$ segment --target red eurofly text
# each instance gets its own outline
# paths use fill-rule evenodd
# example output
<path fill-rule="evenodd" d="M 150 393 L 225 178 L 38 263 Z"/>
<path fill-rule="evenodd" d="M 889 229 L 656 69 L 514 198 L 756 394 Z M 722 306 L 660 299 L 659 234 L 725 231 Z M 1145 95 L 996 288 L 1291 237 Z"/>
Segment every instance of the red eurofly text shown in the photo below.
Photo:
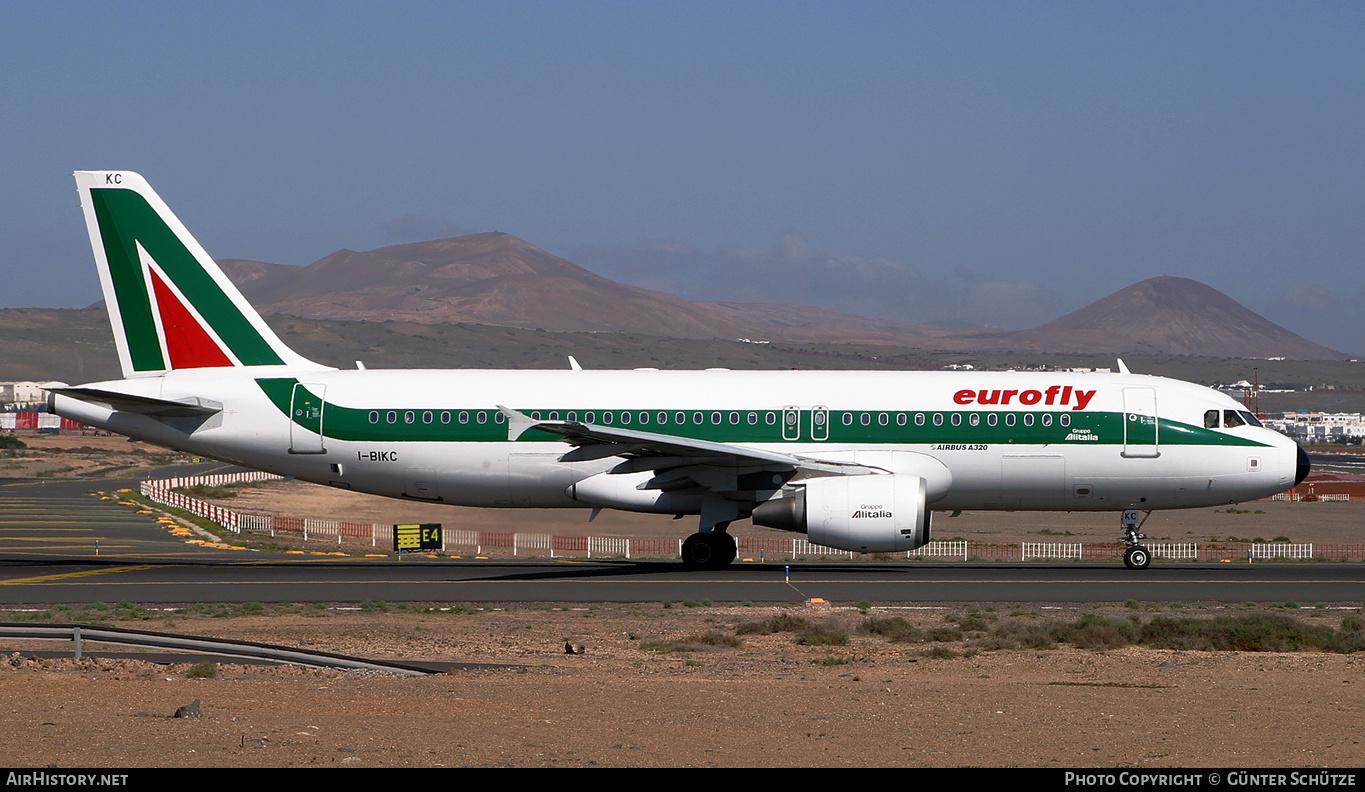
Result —
<path fill-rule="evenodd" d="M 1084 410 L 1097 392 L 1093 390 L 1081 390 L 1068 386 L 1053 385 L 1043 390 L 960 390 L 955 393 L 954 400 L 959 405 L 979 404 L 984 405 L 1010 405 L 1017 397 L 1017 403 L 1028 406 L 1041 404 L 1049 406 L 1069 406 L 1073 410 Z"/>

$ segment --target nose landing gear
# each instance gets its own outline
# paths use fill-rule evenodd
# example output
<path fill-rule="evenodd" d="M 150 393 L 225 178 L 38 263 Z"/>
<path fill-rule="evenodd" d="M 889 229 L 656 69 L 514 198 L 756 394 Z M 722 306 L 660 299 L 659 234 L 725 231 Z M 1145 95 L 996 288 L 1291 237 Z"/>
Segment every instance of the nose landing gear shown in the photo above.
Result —
<path fill-rule="evenodd" d="M 1130 569 L 1140 570 L 1148 567 L 1151 562 L 1151 552 L 1139 542 L 1147 537 L 1139 531 L 1140 527 L 1150 515 L 1148 511 L 1144 517 L 1139 510 L 1125 510 L 1122 514 L 1122 526 L 1124 533 L 1125 552 L 1123 556 L 1125 565 Z"/>

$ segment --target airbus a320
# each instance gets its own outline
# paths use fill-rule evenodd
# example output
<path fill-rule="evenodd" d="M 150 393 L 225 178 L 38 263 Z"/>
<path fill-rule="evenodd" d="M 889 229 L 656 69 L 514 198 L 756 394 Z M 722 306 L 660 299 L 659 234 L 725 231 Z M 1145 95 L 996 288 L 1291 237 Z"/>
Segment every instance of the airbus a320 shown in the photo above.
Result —
<path fill-rule="evenodd" d="M 736 520 L 805 533 L 812 543 L 859 552 L 904 552 L 931 541 L 933 511 L 1034 510 L 1121 512 L 1126 564 L 1146 569 L 1152 558 L 1140 532 L 1141 512 L 1243 502 L 1268 496 L 1298 484 L 1309 472 L 1308 456 L 1292 440 L 1265 427 L 1244 407 L 1220 392 L 1185 382 L 1128 372 L 1108 373 L 581 370 L 340 370 L 306 360 L 282 342 L 142 177 L 129 171 L 80 171 L 75 176 L 124 378 L 55 390 L 50 409 L 76 421 L 194 454 L 336 487 L 400 498 L 468 506 L 607 509 L 698 516 L 697 530 L 682 544 L 683 563 L 691 568 L 723 568 L 737 556 L 728 528 Z"/>

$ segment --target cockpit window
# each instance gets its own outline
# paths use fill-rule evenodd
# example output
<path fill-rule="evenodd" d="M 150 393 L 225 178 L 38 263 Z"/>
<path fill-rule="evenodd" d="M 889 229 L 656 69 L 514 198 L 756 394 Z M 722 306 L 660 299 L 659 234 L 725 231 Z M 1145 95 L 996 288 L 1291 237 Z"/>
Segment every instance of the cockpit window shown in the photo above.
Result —
<path fill-rule="evenodd" d="M 1224 424 L 1225 428 L 1231 428 L 1245 425 L 1246 421 L 1241 416 L 1242 414 L 1235 410 L 1224 410 Z"/>
<path fill-rule="evenodd" d="M 1219 422 L 1220 412 L 1216 409 L 1206 410 L 1204 417 L 1204 427 L 1212 429 L 1219 428 Z"/>
<path fill-rule="evenodd" d="M 1261 427 L 1263 425 L 1255 415 L 1247 411 L 1239 411 L 1239 415 L 1244 419 L 1246 423 L 1252 426 Z"/>

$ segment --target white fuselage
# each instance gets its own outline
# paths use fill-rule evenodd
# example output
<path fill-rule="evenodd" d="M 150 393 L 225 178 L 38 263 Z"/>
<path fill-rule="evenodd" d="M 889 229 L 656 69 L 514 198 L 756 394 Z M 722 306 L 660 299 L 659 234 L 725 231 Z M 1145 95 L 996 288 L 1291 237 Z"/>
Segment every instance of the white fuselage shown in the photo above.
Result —
<path fill-rule="evenodd" d="M 950 479 L 930 496 L 935 510 L 1099 510 L 1183 508 L 1237 502 L 1269 496 L 1295 484 L 1298 448 L 1290 439 L 1257 425 L 1206 429 L 1206 413 L 1245 410 L 1223 394 L 1185 382 L 1133 374 L 980 372 L 702 371 L 298 370 L 258 368 L 178 371 L 90 386 L 168 401 L 196 398 L 222 402 L 221 412 L 202 422 L 157 418 L 56 395 L 52 408 L 62 416 L 180 450 L 311 481 L 375 494 L 476 506 L 513 507 L 580 507 L 598 505 L 573 499 L 571 486 L 622 463 L 622 457 L 561 461 L 569 447 L 559 438 L 535 432 L 511 441 L 500 405 L 534 416 L 697 438 L 822 460 L 851 461 L 882 451 L 910 452 L 938 460 Z M 643 511 L 676 510 L 621 502 L 606 505 Z"/>

